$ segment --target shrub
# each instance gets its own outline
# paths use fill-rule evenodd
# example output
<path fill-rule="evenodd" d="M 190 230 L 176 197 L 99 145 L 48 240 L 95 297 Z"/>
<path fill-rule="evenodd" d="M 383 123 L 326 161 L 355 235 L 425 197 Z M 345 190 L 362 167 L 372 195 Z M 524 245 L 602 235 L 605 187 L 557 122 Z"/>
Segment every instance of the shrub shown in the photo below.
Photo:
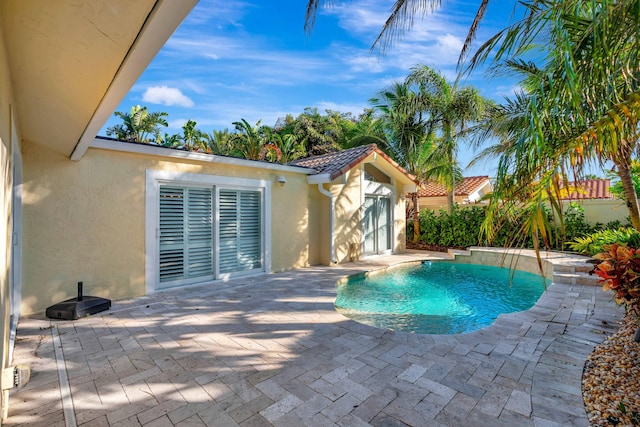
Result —
<path fill-rule="evenodd" d="M 615 243 L 625 244 L 631 247 L 640 248 L 640 233 L 634 229 L 622 227 L 618 229 L 607 229 L 594 232 L 583 237 L 578 237 L 568 243 L 570 249 L 584 255 L 592 256 L 607 251 L 606 247 Z"/>
<path fill-rule="evenodd" d="M 568 241 L 585 236 L 594 231 L 594 227 L 586 222 L 584 214 L 584 208 L 579 204 L 571 201 L 564 213 L 564 229 L 566 242 Z"/>
<path fill-rule="evenodd" d="M 623 304 L 628 308 L 637 308 L 640 296 L 640 249 L 629 248 L 624 244 L 615 243 L 608 246 L 606 251 L 594 256 L 601 261 L 593 271 L 601 278 L 599 282 L 603 284 L 603 290 L 613 290 L 615 293 L 615 299 L 618 304 Z"/>

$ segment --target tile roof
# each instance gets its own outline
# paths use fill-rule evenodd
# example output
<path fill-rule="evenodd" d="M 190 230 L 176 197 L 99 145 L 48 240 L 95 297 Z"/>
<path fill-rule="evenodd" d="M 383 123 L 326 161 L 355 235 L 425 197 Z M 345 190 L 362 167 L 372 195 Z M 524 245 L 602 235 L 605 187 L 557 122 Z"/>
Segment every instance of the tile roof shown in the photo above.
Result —
<path fill-rule="evenodd" d="M 610 186 L 610 179 L 589 179 L 576 182 L 569 182 L 568 186 L 574 190 L 570 194 L 564 195 L 559 199 L 564 200 L 574 200 L 597 199 L 609 199 L 613 198 L 609 190 Z"/>
<path fill-rule="evenodd" d="M 465 196 L 469 195 L 483 186 L 489 180 L 489 176 L 475 176 L 473 177 L 465 177 L 461 183 L 456 184 L 455 193 L 456 196 Z M 424 184 L 422 184 L 418 191 L 418 197 L 439 197 L 447 195 L 446 188 L 442 185 L 431 181 Z"/>
<path fill-rule="evenodd" d="M 369 144 L 341 151 L 329 153 L 322 155 L 299 159 L 289 163 L 286 165 L 302 167 L 313 169 L 319 174 L 328 174 L 332 180 L 344 174 L 361 162 L 374 152 L 387 160 L 392 165 L 402 173 L 406 175 L 414 182 L 415 178 L 400 166 L 374 144 Z"/>

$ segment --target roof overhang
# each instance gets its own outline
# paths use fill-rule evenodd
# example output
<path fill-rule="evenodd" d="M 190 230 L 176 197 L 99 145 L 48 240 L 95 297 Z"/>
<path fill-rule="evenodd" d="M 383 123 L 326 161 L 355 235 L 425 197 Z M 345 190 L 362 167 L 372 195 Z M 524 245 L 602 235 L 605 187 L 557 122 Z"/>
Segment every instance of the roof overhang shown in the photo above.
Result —
<path fill-rule="evenodd" d="M 81 158 L 97 133 L 166 41 L 199 0 L 98 0 L 90 2 L 79 2 L 71 0 L 44 1 L 2 0 L 0 4 L 0 26 L 2 30 L 13 87 L 15 117 L 20 135 L 24 140 L 43 145 L 54 151 L 77 160 Z"/>
<path fill-rule="evenodd" d="M 412 176 L 408 174 L 401 168 L 383 152 L 377 148 L 372 152 L 360 161 L 358 164 L 372 164 L 393 179 L 398 184 L 402 187 L 402 191 L 406 193 L 417 192 L 417 185 Z M 322 184 L 335 183 L 338 178 L 345 176 L 343 174 L 336 177 L 328 173 L 322 173 L 308 176 L 307 180 L 309 184 Z"/>

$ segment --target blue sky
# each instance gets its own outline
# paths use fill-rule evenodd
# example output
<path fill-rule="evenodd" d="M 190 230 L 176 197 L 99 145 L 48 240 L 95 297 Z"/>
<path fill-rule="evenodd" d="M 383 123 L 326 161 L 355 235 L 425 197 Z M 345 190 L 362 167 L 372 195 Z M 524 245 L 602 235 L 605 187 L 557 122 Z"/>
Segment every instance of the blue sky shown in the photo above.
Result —
<path fill-rule="evenodd" d="M 407 32 L 382 55 L 369 50 L 389 13 L 393 0 L 358 0 L 334 2 L 334 6 L 319 10 L 313 33 L 307 34 L 303 30 L 306 0 L 284 1 L 201 0 L 169 40 L 118 107 L 116 111 L 128 111 L 133 104 L 147 106 L 150 111 L 164 111 L 170 114 L 168 133 L 177 133 L 188 119 L 196 120 L 199 129 L 209 132 L 215 129 L 233 128 L 232 122 L 245 118 L 253 125 L 259 120 L 272 127 L 278 118 L 290 114 L 297 116 L 307 107 L 359 114 L 370 105 L 367 101 L 393 82 L 404 78 L 414 65 L 425 64 L 436 68 L 451 81 L 455 80 L 458 55 L 479 1 L 475 0 L 443 0 L 443 7 L 422 19 L 417 19 L 411 31 Z M 491 1 L 478 34 L 477 45 L 508 24 L 515 3 L 513 0 Z M 476 86 L 484 96 L 498 101 L 513 92 L 516 83 L 506 80 L 489 79 L 486 73 L 476 72 L 464 84 Z M 493 174 L 494 164 L 483 164 L 464 171 L 466 175 Z M 472 150 L 462 146 L 458 157 L 465 165 L 473 156 Z M 107 127 L 120 122 L 113 116 L 99 134 L 104 135 Z"/>

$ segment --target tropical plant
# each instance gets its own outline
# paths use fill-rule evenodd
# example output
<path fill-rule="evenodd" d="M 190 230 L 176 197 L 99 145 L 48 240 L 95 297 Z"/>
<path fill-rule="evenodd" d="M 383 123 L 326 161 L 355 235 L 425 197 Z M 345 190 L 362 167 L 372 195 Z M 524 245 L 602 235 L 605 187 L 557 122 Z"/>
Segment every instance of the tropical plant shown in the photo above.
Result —
<path fill-rule="evenodd" d="M 586 256 L 593 256 L 599 253 L 606 251 L 606 247 L 614 243 L 625 244 L 631 247 L 640 248 L 640 233 L 631 227 L 622 227 L 615 229 L 609 228 L 593 232 L 582 237 L 577 237 L 567 244 L 570 249 Z"/>
<path fill-rule="evenodd" d="M 261 126 L 261 120 L 258 121 L 255 126 L 250 125 L 248 121 L 244 118 L 239 121 L 231 123 L 235 126 L 236 132 L 232 136 L 234 144 L 245 159 L 256 160 L 260 160 L 263 153 L 264 137 L 265 130 L 263 126 Z"/>
<path fill-rule="evenodd" d="M 131 107 L 129 113 L 117 111 L 113 114 L 124 122 L 110 127 L 106 130 L 107 137 L 114 135 L 117 139 L 127 141 L 148 143 L 152 142 L 151 135 L 154 142 L 160 139 L 160 126 L 169 126 L 165 118 L 169 115 L 165 112 L 149 112 L 147 108 L 139 105 Z"/>
<path fill-rule="evenodd" d="M 606 251 L 594 256 L 601 262 L 594 268 L 594 273 L 601 278 L 599 282 L 603 284 L 603 290 L 612 290 L 615 294 L 615 299 L 618 304 L 623 304 L 629 309 L 638 310 L 640 301 L 640 249 L 630 248 L 623 244 L 614 243 L 608 246 Z"/>
<path fill-rule="evenodd" d="M 226 127 L 224 130 L 214 130 L 210 133 L 204 133 L 203 136 L 207 146 L 207 150 L 210 154 L 237 157 L 241 157 L 241 153 L 237 151 L 233 143 L 232 135 Z"/>
<path fill-rule="evenodd" d="M 394 160 L 411 174 L 420 179 L 425 168 L 426 162 L 430 152 L 433 148 L 433 133 L 421 116 L 420 112 L 416 107 L 420 104 L 416 101 L 418 94 L 410 89 L 410 85 L 405 82 L 397 82 L 390 87 L 381 91 L 376 98 L 369 99 L 375 109 L 380 112 L 386 134 L 385 143 L 383 147 Z M 420 228 L 418 198 L 418 194 L 415 192 L 410 195 L 413 207 L 413 240 L 418 241 L 420 234 Z"/>
<path fill-rule="evenodd" d="M 388 142 L 385 133 L 384 120 L 376 114 L 375 108 L 366 108 L 363 113 L 359 115 L 356 119 L 350 120 L 342 120 L 343 130 L 343 134 L 341 139 L 338 143 L 342 149 L 349 149 L 358 146 L 367 145 L 373 143 L 383 148 Z"/>
<path fill-rule="evenodd" d="M 371 49 L 378 47 L 384 52 L 392 43 L 397 38 L 406 31 L 412 29 L 416 15 L 423 17 L 441 6 L 443 0 L 396 0 L 393 5 L 390 16 L 386 20 L 379 34 L 373 43 Z M 476 36 L 478 26 L 484 16 L 489 0 L 478 0 L 479 6 L 462 48 L 459 63 L 464 58 Z M 314 26 L 317 9 L 325 3 L 331 5 L 335 2 L 331 0 L 308 0 L 305 18 L 305 30 L 310 33 Z"/>
<path fill-rule="evenodd" d="M 277 133 L 270 128 L 266 128 L 266 141 L 267 141 L 276 148 L 271 151 L 277 152 L 277 161 L 283 163 L 287 163 L 306 156 L 305 141 L 292 133 Z"/>
<path fill-rule="evenodd" d="M 340 150 L 345 126 L 342 122 L 353 120 L 350 113 L 344 114 L 330 110 L 326 110 L 324 115 L 319 113 L 317 108 L 313 108 L 307 107 L 301 114 L 296 117 L 289 115 L 283 119 L 279 118 L 274 128 L 277 133 L 284 134 L 290 133 L 296 135 L 298 139 L 305 142 L 305 150 L 308 155 L 319 155 Z"/>
<path fill-rule="evenodd" d="M 207 151 L 207 145 L 206 141 L 202 132 L 196 128 L 197 122 L 191 119 L 190 119 L 182 126 L 183 134 L 179 137 L 182 143 L 184 148 L 189 151 Z"/>
<path fill-rule="evenodd" d="M 497 215 L 509 209 L 504 204 L 522 204 L 531 213 L 527 220 L 530 232 L 537 233 L 548 244 L 551 239 L 551 223 L 539 212 L 550 205 L 556 219 L 562 220 L 562 205 L 557 202 L 561 188 L 566 186 L 570 172 L 577 181 L 587 165 L 613 162 L 623 187 L 633 226 L 640 230 L 640 207 L 631 176 L 631 156 L 637 149 L 640 108 L 639 38 L 637 33 L 640 26 L 639 1 L 526 0 L 521 2 L 526 11 L 524 18 L 514 23 L 488 41 L 471 60 L 471 68 L 493 57 L 495 66 L 512 70 L 516 64 L 520 71 L 527 70 L 522 84 L 523 90 L 515 102 L 519 107 L 502 123 L 511 123 L 509 136 L 499 135 L 501 147 L 492 151 L 501 155 L 494 189 L 493 214 Z M 542 58 L 536 65 L 525 60 L 531 57 Z M 495 224 L 495 218 L 490 214 L 487 222 Z M 532 48 L 538 49 L 538 55 L 532 55 Z"/>
<path fill-rule="evenodd" d="M 181 140 L 180 135 L 176 134 L 171 134 L 165 133 L 161 143 L 162 146 L 172 148 L 179 148 L 181 144 Z"/>
<path fill-rule="evenodd" d="M 448 199 L 448 209 L 449 213 L 453 212 L 455 189 L 456 183 L 462 181 L 462 171 L 457 160 L 457 154 L 459 147 L 459 140 L 471 129 L 471 125 L 479 121 L 485 115 L 485 106 L 492 103 L 480 95 L 477 89 L 473 87 L 459 87 L 457 82 L 450 84 L 437 70 L 425 65 L 418 65 L 412 69 L 406 81 L 410 86 L 417 86 L 416 109 L 429 128 L 435 130 L 437 137 L 437 142 L 434 149 L 430 152 L 426 164 L 427 169 L 421 175 L 426 179 L 434 179 L 446 187 Z"/>
<path fill-rule="evenodd" d="M 640 162 L 636 159 L 632 161 L 630 167 L 631 173 L 631 177 L 635 191 L 637 196 L 640 197 Z M 614 196 L 620 199 L 625 199 L 625 191 L 621 181 L 620 180 L 616 180 L 610 188 L 610 193 Z M 611 172 L 607 172 L 607 177 L 611 179 L 617 179 L 617 174 L 613 171 L 609 171 Z"/>

